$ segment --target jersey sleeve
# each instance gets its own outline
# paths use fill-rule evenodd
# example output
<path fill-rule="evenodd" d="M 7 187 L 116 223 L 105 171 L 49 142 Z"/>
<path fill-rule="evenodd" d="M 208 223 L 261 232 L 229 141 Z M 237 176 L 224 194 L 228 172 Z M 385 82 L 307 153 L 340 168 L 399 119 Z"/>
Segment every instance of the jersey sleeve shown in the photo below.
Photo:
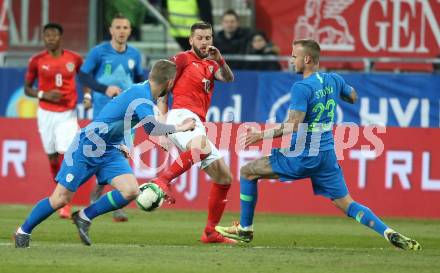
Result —
<path fill-rule="evenodd" d="M 335 81 L 338 89 L 339 94 L 341 94 L 344 96 L 350 96 L 350 95 L 352 91 L 352 87 L 345 82 L 345 81 L 339 74 L 333 73 L 331 74 Z"/>
<path fill-rule="evenodd" d="M 170 58 L 170 61 L 174 62 L 176 65 L 176 79 L 178 79 L 182 73 L 184 69 L 188 64 L 188 58 L 186 54 L 184 53 L 180 53 Z"/>
<path fill-rule="evenodd" d="M 81 67 L 81 72 L 83 72 L 87 74 L 94 72 L 95 68 L 99 66 L 100 60 L 100 55 L 98 50 L 96 46 L 95 48 L 92 49 L 88 55 L 85 62 L 84 63 Z"/>
<path fill-rule="evenodd" d="M 151 106 L 149 105 L 150 104 L 144 103 L 136 107 L 135 112 L 140 120 L 141 120 L 149 116 L 154 116 L 154 113 Z"/>
<path fill-rule="evenodd" d="M 141 88 L 135 87 L 133 88 L 136 88 L 131 90 L 134 97 L 132 100 L 133 101 L 137 99 L 141 99 L 142 100 L 140 104 L 135 107 L 134 111 L 139 119 L 140 120 L 141 120 L 149 116 L 154 116 L 153 105 L 155 104 L 151 101 L 144 97 L 144 93 L 145 91 Z"/>
<path fill-rule="evenodd" d="M 30 83 L 33 84 L 38 75 L 38 63 L 37 58 L 33 57 L 29 59 L 28 68 L 25 77 L 25 81 Z"/>
<path fill-rule="evenodd" d="M 83 63 L 83 60 L 81 56 L 80 55 L 76 55 L 76 71 L 78 74 L 80 70 Z"/>
<path fill-rule="evenodd" d="M 308 100 L 310 96 L 309 95 L 309 91 L 306 85 L 299 83 L 295 83 L 292 87 L 290 93 L 291 97 L 290 104 L 290 110 L 295 110 L 305 112 L 307 112 Z"/>

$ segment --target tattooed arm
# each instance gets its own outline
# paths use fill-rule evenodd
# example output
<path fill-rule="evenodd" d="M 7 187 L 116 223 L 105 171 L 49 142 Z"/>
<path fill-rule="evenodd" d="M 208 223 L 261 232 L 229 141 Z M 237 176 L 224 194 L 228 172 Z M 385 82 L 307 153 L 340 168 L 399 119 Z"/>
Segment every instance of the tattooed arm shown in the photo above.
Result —
<path fill-rule="evenodd" d="M 297 131 L 299 124 L 303 122 L 306 114 L 305 112 L 294 110 L 289 110 L 289 117 L 287 121 L 278 125 L 274 128 L 268 129 L 264 131 L 251 131 L 247 133 L 245 141 L 245 146 L 248 146 L 263 139 L 279 137 L 286 134 L 290 134 Z"/>
<path fill-rule="evenodd" d="M 234 79 L 234 75 L 232 71 L 225 61 L 218 49 L 213 46 L 210 46 L 209 49 L 210 58 L 218 63 L 220 67 L 219 68 L 216 72 L 215 74 L 215 78 L 220 81 L 227 82 L 232 82 Z"/>

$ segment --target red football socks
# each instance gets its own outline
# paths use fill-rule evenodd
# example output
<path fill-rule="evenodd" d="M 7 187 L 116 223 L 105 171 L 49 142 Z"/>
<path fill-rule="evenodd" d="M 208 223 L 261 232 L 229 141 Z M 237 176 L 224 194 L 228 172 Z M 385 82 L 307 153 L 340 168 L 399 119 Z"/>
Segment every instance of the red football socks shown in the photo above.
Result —
<path fill-rule="evenodd" d="M 63 154 L 58 154 L 58 157 L 54 159 L 49 161 L 51 172 L 52 176 L 55 182 L 55 177 L 56 177 L 58 172 L 60 168 L 64 157 Z"/>
<path fill-rule="evenodd" d="M 205 228 L 205 232 L 208 233 L 215 231 L 215 226 L 219 223 L 223 214 L 227 201 L 226 197 L 229 189 L 231 185 L 229 184 L 225 185 L 221 184 L 212 183 L 211 190 L 208 199 L 208 217 L 207 224 Z"/>

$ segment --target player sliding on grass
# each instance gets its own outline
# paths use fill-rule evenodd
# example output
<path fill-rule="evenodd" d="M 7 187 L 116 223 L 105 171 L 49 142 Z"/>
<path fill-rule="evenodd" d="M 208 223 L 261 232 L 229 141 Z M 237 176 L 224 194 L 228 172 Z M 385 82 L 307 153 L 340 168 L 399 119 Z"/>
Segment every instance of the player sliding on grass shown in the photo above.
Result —
<path fill-rule="evenodd" d="M 288 120 L 275 128 L 266 130 L 262 132 L 249 131 L 244 140 L 246 147 L 263 139 L 279 137 L 293 132 L 290 149 L 272 149 L 272 155 L 255 160 L 242 167 L 240 171 L 240 196 L 241 212 L 240 223 L 229 227 L 216 226 L 216 230 L 226 237 L 248 242 L 253 239 L 253 224 L 254 212 L 257 200 L 257 185 L 258 179 L 278 179 L 285 181 L 307 178 L 311 178 L 314 193 L 331 199 L 334 204 L 350 217 L 377 232 L 393 245 L 406 250 L 421 250 L 421 245 L 416 241 L 406 237 L 388 227 L 368 208 L 353 200 L 349 194 L 341 169 L 336 158 L 332 130 L 338 95 L 343 100 L 353 104 L 357 98 L 354 88 L 346 84 L 342 77 L 334 73 L 318 73 L 320 51 L 320 47 L 318 43 L 312 40 L 298 40 L 293 43 L 292 61 L 297 73 L 303 73 L 303 80 L 295 83 L 291 89 L 291 100 Z"/>
<path fill-rule="evenodd" d="M 91 244 L 88 232 L 92 220 L 99 215 L 124 207 L 139 194 L 138 183 L 124 155 L 128 154 L 127 147 L 120 145 L 125 136 L 129 137 L 131 128 L 137 125 L 143 125 L 145 131 L 151 135 L 163 135 L 191 130 L 195 128 L 195 120 L 187 119 L 176 125 L 168 125 L 157 122 L 154 117 L 153 108 L 153 100 L 165 95 L 173 86 L 176 72 L 176 65 L 168 60 L 160 60 L 153 67 L 149 76 L 149 81 L 134 86 L 126 90 L 106 105 L 95 120 L 80 132 L 74 140 L 65 156 L 60 170 L 56 178 L 58 183 L 51 196 L 40 201 L 35 205 L 28 217 L 15 233 L 15 246 L 20 248 L 29 247 L 30 236 L 33 229 L 58 209 L 70 202 L 78 188 L 89 179 L 92 175 L 96 175 L 98 183 L 110 183 L 116 189 L 100 197 L 97 201 L 86 208 L 72 214 L 72 219 L 78 230 L 82 242 L 87 245 Z"/>

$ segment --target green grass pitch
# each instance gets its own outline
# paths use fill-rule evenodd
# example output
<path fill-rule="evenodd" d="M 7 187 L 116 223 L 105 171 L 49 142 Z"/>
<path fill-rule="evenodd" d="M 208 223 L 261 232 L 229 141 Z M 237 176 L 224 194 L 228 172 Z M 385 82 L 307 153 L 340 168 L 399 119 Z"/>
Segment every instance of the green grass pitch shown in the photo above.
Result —
<path fill-rule="evenodd" d="M 54 272 L 58 273 L 67 272 L 83 273 L 90 272 L 151 272 L 155 273 L 176 272 L 220 272 L 224 273 L 249 272 L 391 272 L 440 272 L 440 220 L 385 219 L 388 224 L 405 234 L 418 240 L 424 248 L 422 252 L 408 252 L 399 250 L 391 246 L 374 232 L 346 217 L 289 216 L 285 215 L 257 214 L 255 221 L 255 237 L 252 243 L 232 246 L 218 245 L 204 245 L 198 241 L 207 214 L 203 212 L 196 212 L 161 210 L 151 213 L 146 213 L 136 209 L 127 209 L 131 219 L 126 223 L 113 223 L 109 214 L 96 219 L 93 224 L 90 233 L 94 244 L 90 247 L 83 246 L 80 242 L 75 227 L 70 221 L 58 219 L 56 214 L 34 230 L 30 249 L 15 249 L 12 243 L 11 237 L 14 230 L 23 220 L 30 210 L 30 206 L 16 206 L 0 205 L 0 273 L 17 272 Z M 238 218 L 237 214 L 227 213 L 224 217 L 222 224 L 229 225 L 231 221 Z"/>

